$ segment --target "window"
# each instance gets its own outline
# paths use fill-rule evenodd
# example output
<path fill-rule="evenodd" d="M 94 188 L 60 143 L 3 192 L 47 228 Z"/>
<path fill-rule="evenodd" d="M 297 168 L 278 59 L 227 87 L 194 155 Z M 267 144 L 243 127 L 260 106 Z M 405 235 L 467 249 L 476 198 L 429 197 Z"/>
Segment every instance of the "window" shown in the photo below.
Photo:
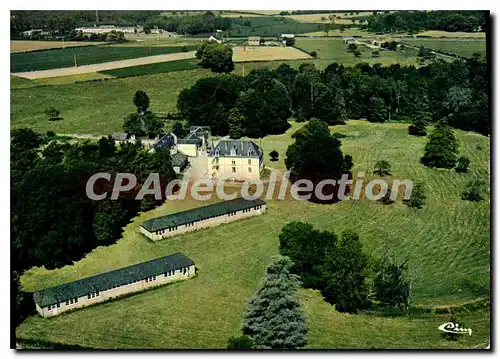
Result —
<path fill-rule="evenodd" d="M 65 304 L 68 305 L 70 304 L 70 301 L 66 300 Z"/>
<path fill-rule="evenodd" d="M 235 173 L 236 171 L 236 167 L 232 167 L 232 172 Z"/>
<path fill-rule="evenodd" d="M 248 167 L 248 172 L 252 172 L 252 168 L 250 167 Z"/>
<path fill-rule="evenodd" d="M 56 306 L 58 307 L 56 308 L 60 308 L 60 302 L 57 302 Z"/>
<path fill-rule="evenodd" d="M 235 165 L 236 164 L 234 159 L 233 161 L 232 159 L 232 165 Z"/>
<path fill-rule="evenodd" d="M 87 296 L 88 299 L 91 299 L 91 295 L 90 292 Z M 114 286 L 113 285 L 113 287 L 114 287 Z"/>
<path fill-rule="evenodd" d="M 216 165 L 215 168 L 218 172 L 219 169 L 219 165 Z"/>
<path fill-rule="evenodd" d="M 186 268 L 183 268 L 183 274 L 186 274 L 187 270 Z"/>
<path fill-rule="evenodd" d="M 251 165 L 251 159 L 248 159 L 248 165 Z"/>

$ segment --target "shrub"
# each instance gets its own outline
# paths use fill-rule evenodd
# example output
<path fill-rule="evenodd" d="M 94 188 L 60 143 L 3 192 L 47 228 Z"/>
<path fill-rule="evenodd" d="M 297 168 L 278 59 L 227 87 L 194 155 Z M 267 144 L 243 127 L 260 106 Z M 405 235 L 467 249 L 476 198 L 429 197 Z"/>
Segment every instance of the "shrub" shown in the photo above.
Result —
<path fill-rule="evenodd" d="M 390 164 L 388 161 L 382 160 L 380 161 L 378 161 L 375 165 L 375 169 L 373 173 L 382 176 L 389 175 L 390 173 Z"/>
<path fill-rule="evenodd" d="M 360 56 L 361 58 L 361 52 L 358 50 L 357 49 L 354 53 L 355 56 L 359 58 Z"/>
<path fill-rule="evenodd" d="M 315 57 L 316 59 L 317 55 L 317 52 L 316 51 L 312 51 L 310 54 L 310 56 Z"/>
<path fill-rule="evenodd" d="M 469 168 L 470 161 L 467 157 L 463 156 L 461 156 L 458 160 L 457 166 L 455 167 L 455 171 L 459 173 L 467 173 Z"/>
<path fill-rule="evenodd" d="M 411 195 L 411 197 L 412 198 L 403 200 L 403 203 L 410 207 L 416 208 L 420 209 L 425 203 L 426 198 L 427 198 L 425 194 L 425 189 L 422 184 L 418 183 L 414 185 Z"/>
<path fill-rule="evenodd" d="M 385 196 L 379 199 L 378 202 L 380 202 L 386 205 L 389 205 L 394 203 L 395 201 L 390 198 L 391 194 L 391 192 L 392 191 L 388 190 Z"/>
<path fill-rule="evenodd" d="M 478 202 L 484 199 L 484 192 L 486 184 L 482 181 L 472 181 L 467 184 L 467 185 L 466 189 L 462 192 L 461 199 L 466 200 L 474 202 Z"/>
<path fill-rule="evenodd" d="M 46 134 L 47 137 L 54 137 L 56 136 L 55 132 L 51 131 L 47 131 Z"/>
<path fill-rule="evenodd" d="M 231 350 L 240 349 L 244 350 L 247 349 L 254 349 L 254 345 L 253 341 L 247 336 L 243 335 L 239 337 L 236 337 L 233 336 L 229 338 L 227 346 L 227 349 Z"/>
<path fill-rule="evenodd" d="M 60 119 L 59 114 L 60 116 L 60 110 L 56 109 L 55 107 L 51 106 L 45 112 L 45 113 L 49 118 L 50 121 L 58 120 Z"/>
<path fill-rule="evenodd" d="M 270 152 L 271 161 L 274 161 L 272 162 L 278 161 L 279 153 L 275 150 L 274 150 Z"/>
<path fill-rule="evenodd" d="M 378 50 L 374 50 L 372 53 L 372 57 L 379 57 L 379 51 Z"/>

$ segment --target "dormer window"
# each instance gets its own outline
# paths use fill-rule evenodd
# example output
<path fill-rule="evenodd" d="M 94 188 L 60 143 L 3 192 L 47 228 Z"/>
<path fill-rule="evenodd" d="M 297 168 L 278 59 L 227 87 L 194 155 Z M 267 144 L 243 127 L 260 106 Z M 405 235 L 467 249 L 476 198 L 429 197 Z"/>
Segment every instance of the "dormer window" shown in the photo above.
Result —
<path fill-rule="evenodd" d="M 236 148 L 237 147 L 233 146 L 230 151 L 230 155 L 232 156 L 236 156 Z"/>

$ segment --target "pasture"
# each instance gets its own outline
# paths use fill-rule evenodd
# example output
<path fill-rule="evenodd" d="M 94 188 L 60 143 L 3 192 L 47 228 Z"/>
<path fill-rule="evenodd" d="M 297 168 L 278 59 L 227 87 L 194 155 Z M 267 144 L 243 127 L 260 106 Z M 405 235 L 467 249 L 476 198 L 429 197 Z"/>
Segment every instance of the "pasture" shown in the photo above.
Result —
<path fill-rule="evenodd" d="M 460 152 L 471 159 L 471 168 L 468 174 L 459 174 L 451 170 L 428 169 L 419 163 L 427 139 L 407 135 L 407 125 L 395 123 L 374 124 L 363 121 L 348 121 L 347 125 L 333 126 L 331 130 L 349 136 L 341 140 L 344 153 L 352 155 L 354 163 L 353 174 L 363 170 L 370 179 L 376 161 L 384 159 L 392 164 L 392 174 L 389 179 L 410 179 L 426 183 L 428 199 L 422 210 L 411 209 L 398 202 L 391 205 L 361 201 L 346 201 L 333 205 L 321 205 L 289 199 L 282 201 L 268 201 L 268 212 L 264 215 L 174 237 L 153 243 L 138 232 L 139 223 L 147 219 L 201 205 L 188 200 L 169 202 L 151 211 L 141 214 L 125 227 L 123 237 L 114 245 L 98 248 L 77 263 L 55 270 L 32 268 L 21 277 L 24 290 L 33 291 L 180 251 L 193 258 L 198 269 L 197 277 L 185 282 L 173 284 L 121 300 L 92 307 L 48 319 L 29 317 L 17 330 L 17 336 L 100 348 L 224 348 L 230 336 L 240 334 L 241 322 L 250 295 L 256 291 L 270 257 L 279 251 L 278 236 L 284 224 L 296 220 L 309 222 L 317 228 L 337 232 L 352 228 L 359 234 L 366 252 L 375 257 L 380 256 L 385 246 L 398 261 L 408 260 L 409 274 L 413 281 L 412 306 L 441 306 L 461 304 L 488 297 L 490 274 L 489 262 L 490 218 L 488 201 L 473 203 L 460 200 L 460 193 L 468 181 L 475 178 L 488 181 L 489 145 L 487 137 L 455 130 L 460 143 Z M 436 327 L 449 320 L 449 315 L 427 314 L 411 314 L 401 317 L 384 317 L 366 314 L 341 314 L 323 300 L 318 292 L 301 289 L 298 296 L 306 316 L 309 331 L 307 348 L 405 348 L 462 348 L 485 347 L 489 340 L 489 310 L 478 310 L 458 314 L 459 318 L 474 331 L 472 336 L 463 336 L 457 342 L 444 340 Z M 266 164 L 282 170 L 286 147 L 292 142 L 291 134 L 304 124 L 294 123 L 285 134 L 265 137 L 260 142 L 265 152 Z M 270 163 L 268 156 L 270 149 L 278 149 L 281 161 Z"/>
<path fill-rule="evenodd" d="M 75 58 L 77 65 L 85 65 L 116 61 L 157 55 L 170 54 L 194 50 L 194 47 L 181 47 L 177 46 L 173 47 L 126 47 L 104 46 L 93 46 L 89 47 L 58 49 L 26 53 L 15 53 L 11 54 L 11 72 L 23 72 L 41 70 L 55 69 L 75 66 Z"/>
<path fill-rule="evenodd" d="M 105 42 L 94 42 L 72 41 L 42 41 L 20 40 L 10 40 L 10 53 L 26 52 L 42 50 L 51 49 L 66 48 L 75 47 L 90 46 L 101 45 Z"/>
<path fill-rule="evenodd" d="M 164 62 L 122 68 L 98 72 L 101 74 L 110 76 L 115 77 L 125 77 L 138 76 L 149 75 L 157 73 L 161 73 L 179 71 L 191 70 L 199 68 L 198 64 L 199 60 L 195 59 L 187 59 L 183 60 L 179 60 Z"/>
<path fill-rule="evenodd" d="M 296 38 L 295 46 L 308 52 L 316 51 L 317 55 L 317 59 L 313 60 L 318 66 L 318 68 L 324 68 L 330 63 L 334 62 L 341 63 L 345 66 L 353 66 L 359 63 L 364 62 L 371 64 L 380 63 L 384 65 L 398 64 L 405 65 L 417 65 L 417 60 L 416 58 L 417 50 L 411 49 L 406 49 L 403 53 L 394 51 L 389 51 L 379 50 L 378 58 L 373 56 L 373 49 L 358 44 L 358 49 L 362 55 L 358 58 L 351 52 L 347 52 L 347 45 L 340 39 L 334 39 Z"/>
<path fill-rule="evenodd" d="M 239 46 L 233 48 L 233 62 L 267 61 L 286 60 L 311 59 L 311 57 L 307 54 L 293 47 L 251 46 Z"/>
<path fill-rule="evenodd" d="M 180 91 L 191 86 L 199 79 L 213 75 L 209 70 L 203 69 L 173 72 L 134 77 L 51 86 L 11 89 L 11 128 L 28 127 L 36 131 L 43 131 L 51 130 L 57 133 L 87 133 L 101 135 L 105 135 L 122 130 L 123 118 L 128 114 L 137 110 L 131 101 L 137 90 L 143 90 L 147 92 L 151 100 L 150 107 L 153 112 L 167 112 L 174 111 L 176 107 L 177 97 Z M 62 120 L 50 122 L 44 112 L 49 106 L 54 106 L 61 111 Z"/>
<path fill-rule="evenodd" d="M 402 39 L 400 42 L 419 47 L 422 46 L 437 51 L 454 54 L 464 57 L 472 57 L 474 53 L 478 53 L 482 56 L 486 56 L 486 41 L 479 39 Z"/>

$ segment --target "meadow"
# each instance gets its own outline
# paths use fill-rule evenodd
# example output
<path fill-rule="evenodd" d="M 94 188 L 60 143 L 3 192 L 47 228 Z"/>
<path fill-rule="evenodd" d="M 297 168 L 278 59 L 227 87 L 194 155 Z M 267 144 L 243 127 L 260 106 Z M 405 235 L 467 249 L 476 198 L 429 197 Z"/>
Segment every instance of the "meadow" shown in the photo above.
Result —
<path fill-rule="evenodd" d="M 353 53 L 347 51 L 347 45 L 340 39 L 319 39 L 311 38 L 307 39 L 301 38 L 296 38 L 295 46 L 310 53 L 314 50 L 317 54 L 317 59 L 313 60 L 318 66 L 318 68 L 323 68 L 332 62 L 342 63 L 345 66 L 353 66 L 359 63 L 364 62 L 371 64 L 379 63 L 385 65 L 397 64 L 404 65 L 417 65 L 417 61 L 416 57 L 417 51 L 413 49 L 406 49 L 404 53 L 393 51 L 389 51 L 379 50 L 379 57 L 373 57 L 372 54 L 374 50 L 363 45 L 358 45 L 358 50 L 362 53 L 359 58 L 355 57 Z"/>
<path fill-rule="evenodd" d="M 36 131 L 44 132 L 49 130 L 59 133 L 84 133 L 105 135 L 122 130 L 123 120 L 127 114 L 137 111 L 131 99 L 137 90 L 143 90 L 147 92 L 150 98 L 150 109 L 154 112 L 169 112 L 175 110 L 178 95 L 182 89 L 191 87 L 199 79 L 213 75 L 209 70 L 201 69 L 172 72 L 133 77 L 67 84 L 11 89 L 11 128 L 28 127 Z M 62 120 L 50 122 L 44 112 L 49 106 L 54 106 L 61 111 Z M 47 85 L 50 84 L 51 79 L 45 79 Z M 18 83 L 23 80 L 16 80 Z"/>
<path fill-rule="evenodd" d="M 27 52 L 40 50 L 60 48 L 78 47 L 85 46 L 92 46 L 104 44 L 104 42 L 92 42 L 70 41 L 64 41 L 66 42 L 58 41 L 42 41 L 20 40 L 10 40 L 10 53 L 23 52 Z"/>
<path fill-rule="evenodd" d="M 175 53 L 194 50 L 195 46 L 189 47 L 181 47 L 177 46 L 171 47 L 127 47 L 105 46 L 93 46 L 89 47 L 58 49 L 24 53 L 15 53 L 11 54 L 11 72 L 20 72 L 53 69 L 75 66 L 75 56 L 77 65 L 86 65 L 114 61 L 137 58 L 149 56 Z"/>
<path fill-rule="evenodd" d="M 269 200 L 267 214 L 216 227 L 181 235 L 153 243 L 139 233 L 139 224 L 147 219 L 201 205 L 188 200 L 169 202 L 151 211 L 141 214 L 125 227 L 123 237 L 114 245 L 98 248 L 77 263 L 55 270 L 32 268 L 21 277 L 24 290 L 33 291 L 180 251 L 195 260 L 198 276 L 185 282 L 170 285 L 114 302 L 106 303 L 47 319 L 36 316 L 28 318 L 17 330 L 17 336 L 100 348 L 224 348 L 230 335 L 240 335 L 241 322 L 249 296 L 257 290 L 271 255 L 279 252 L 278 236 L 284 224 L 296 220 L 309 222 L 317 228 L 337 232 L 353 228 L 360 236 L 365 252 L 374 257 L 380 256 L 385 247 L 397 261 L 408 260 L 409 276 L 413 281 L 412 307 L 430 307 L 458 305 L 489 297 L 490 262 L 490 216 L 488 200 L 477 203 L 462 201 L 459 196 L 467 182 L 473 179 L 488 181 L 489 147 L 488 138 L 474 133 L 455 131 L 460 143 L 460 153 L 471 159 L 470 173 L 459 174 L 452 170 L 429 169 L 419 163 L 427 139 L 407 135 L 407 124 L 395 123 L 374 124 L 359 120 L 331 127 L 331 131 L 348 135 L 342 141 L 342 152 L 352 155 L 354 163 L 353 174 L 362 171 L 371 179 L 375 162 L 385 158 L 392 166 L 390 179 L 410 179 L 424 183 L 427 189 L 427 204 L 419 210 L 409 208 L 399 202 L 389 205 L 364 201 L 346 201 L 333 205 L 321 205 L 289 199 L 281 201 Z M 457 342 L 444 340 L 436 327 L 449 320 L 449 315 L 432 313 L 390 317 L 362 314 L 354 315 L 337 313 L 316 291 L 300 289 L 299 298 L 306 316 L 309 332 L 308 348 L 427 348 L 470 348 L 485 347 L 489 341 L 489 311 L 485 309 L 459 313 L 458 318 L 474 331 L 472 336 L 462 336 Z M 285 150 L 292 141 L 291 135 L 304 124 L 292 122 L 292 127 L 284 134 L 256 140 L 264 148 L 266 165 L 283 170 Z M 269 162 L 268 154 L 271 149 L 279 150 L 279 162 Z"/>
<path fill-rule="evenodd" d="M 101 74 L 109 76 L 118 78 L 123 77 L 127 77 L 149 75 L 157 73 L 161 73 L 179 71 L 191 70 L 200 68 L 198 65 L 199 59 L 183 59 L 185 60 L 180 60 L 164 62 L 130 67 L 116 69 L 98 72 Z"/>
<path fill-rule="evenodd" d="M 233 61 L 236 62 L 267 61 L 286 60 L 311 59 L 311 57 L 307 54 L 293 47 L 273 47 L 257 46 L 255 47 L 251 46 L 233 47 Z"/>
<path fill-rule="evenodd" d="M 402 39 L 400 42 L 419 47 L 422 46 L 437 51 L 454 54 L 464 57 L 472 57 L 474 53 L 478 53 L 482 56 L 486 56 L 486 41 L 479 39 L 452 39 L 454 40 L 446 39 Z"/>

